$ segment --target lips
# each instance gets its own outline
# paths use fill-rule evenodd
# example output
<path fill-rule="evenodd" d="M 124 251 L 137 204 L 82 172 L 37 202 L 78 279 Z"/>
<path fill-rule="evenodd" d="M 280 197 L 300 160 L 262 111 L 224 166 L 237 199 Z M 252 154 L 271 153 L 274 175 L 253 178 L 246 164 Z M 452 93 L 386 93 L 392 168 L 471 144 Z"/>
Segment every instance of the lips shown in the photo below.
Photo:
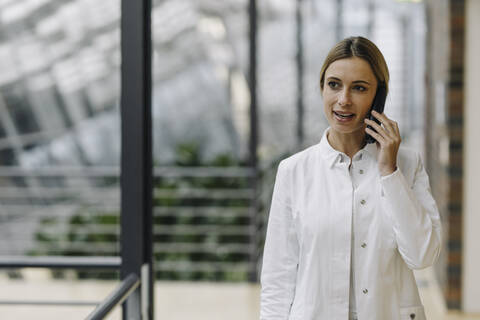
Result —
<path fill-rule="evenodd" d="M 348 121 L 352 119 L 356 115 L 353 113 L 337 111 L 333 111 L 335 118 L 339 120 L 340 121 Z"/>

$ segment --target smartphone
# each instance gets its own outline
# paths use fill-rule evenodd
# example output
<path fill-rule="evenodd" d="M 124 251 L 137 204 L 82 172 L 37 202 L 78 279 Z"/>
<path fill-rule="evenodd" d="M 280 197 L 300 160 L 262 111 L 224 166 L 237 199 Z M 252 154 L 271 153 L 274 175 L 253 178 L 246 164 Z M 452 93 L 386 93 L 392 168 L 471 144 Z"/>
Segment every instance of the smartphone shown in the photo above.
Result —
<path fill-rule="evenodd" d="M 379 113 L 383 113 L 387 94 L 385 85 L 381 85 L 379 86 L 378 86 L 376 94 L 373 101 L 371 110 L 373 110 L 377 111 Z M 368 113 L 367 118 L 374 121 L 378 124 L 380 125 L 380 121 L 375 118 L 371 113 L 371 111 Z M 366 134 L 366 142 L 369 143 L 373 143 L 377 141 L 373 138 L 373 137 L 368 134 Z M 368 125 L 367 127 L 373 130 L 375 130 L 370 126 Z"/>

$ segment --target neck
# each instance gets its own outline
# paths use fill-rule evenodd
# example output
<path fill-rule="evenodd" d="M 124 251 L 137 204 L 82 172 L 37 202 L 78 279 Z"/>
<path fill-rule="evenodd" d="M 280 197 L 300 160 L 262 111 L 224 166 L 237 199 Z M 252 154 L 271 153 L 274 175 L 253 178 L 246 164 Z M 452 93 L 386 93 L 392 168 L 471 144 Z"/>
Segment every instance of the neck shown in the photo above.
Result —
<path fill-rule="evenodd" d="M 348 133 L 340 133 L 330 129 L 327 134 L 328 141 L 332 147 L 336 150 L 341 152 L 345 154 L 352 159 L 355 154 L 364 147 L 365 143 L 365 134 L 359 134 L 358 132 Z"/>

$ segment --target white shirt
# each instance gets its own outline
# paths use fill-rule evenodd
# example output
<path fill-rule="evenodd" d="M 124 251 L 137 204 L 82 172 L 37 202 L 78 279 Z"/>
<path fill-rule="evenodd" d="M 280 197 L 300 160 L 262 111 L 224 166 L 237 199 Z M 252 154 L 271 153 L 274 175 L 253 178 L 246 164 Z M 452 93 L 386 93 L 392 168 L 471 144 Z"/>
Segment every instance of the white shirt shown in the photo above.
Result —
<path fill-rule="evenodd" d="M 260 320 L 314 320 L 348 319 L 351 271 L 358 319 L 363 320 L 409 319 L 424 320 L 425 316 L 412 270 L 424 268 L 433 264 L 439 254 L 441 243 L 441 225 L 438 210 L 430 192 L 428 177 L 417 153 L 400 148 L 397 160 L 397 170 L 390 175 L 381 177 L 378 170 L 376 144 L 370 144 L 356 154 L 351 161 L 346 155 L 333 149 L 328 142 L 325 132 L 320 143 L 282 161 L 279 166 L 272 199 L 265 245 L 261 278 L 262 289 Z"/>

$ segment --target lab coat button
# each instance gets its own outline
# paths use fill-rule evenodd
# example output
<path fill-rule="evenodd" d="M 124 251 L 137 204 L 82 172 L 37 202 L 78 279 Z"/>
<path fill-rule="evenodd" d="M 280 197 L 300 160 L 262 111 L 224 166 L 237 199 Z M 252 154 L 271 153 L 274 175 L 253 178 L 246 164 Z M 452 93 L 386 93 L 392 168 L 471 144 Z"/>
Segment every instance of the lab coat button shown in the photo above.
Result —
<path fill-rule="evenodd" d="M 365 248 L 367 246 L 366 243 L 362 243 L 361 246 L 363 248 Z"/>
<path fill-rule="evenodd" d="M 360 169 L 359 172 L 361 174 L 365 173 L 364 172 L 364 170 Z"/>
<path fill-rule="evenodd" d="M 416 317 L 415 313 L 411 313 L 413 314 L 410 314 L 410 318 L 413 319 L 415 319 L 415 315 Z"/>
<path fill-rule="evenodd" d="M 368 290 L 367 289 L 363 289 L 363 293 L 366 294 L 368 293 Z"/>
<path fill-rule="evenodd" d="M 359 202 L 363 205 L 365 205 L 366 201 L 363 199 Z"/>

